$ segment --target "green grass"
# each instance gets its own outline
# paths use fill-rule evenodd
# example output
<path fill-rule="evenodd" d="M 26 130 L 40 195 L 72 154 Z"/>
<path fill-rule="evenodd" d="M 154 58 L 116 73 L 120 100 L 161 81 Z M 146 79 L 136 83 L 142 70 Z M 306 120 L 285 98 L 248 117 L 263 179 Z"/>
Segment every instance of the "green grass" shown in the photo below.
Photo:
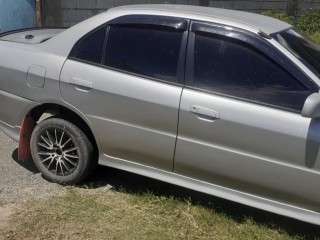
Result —
<path fill-rule="evenodd" d="M 295 27 L 315 41 L 316 43 L 320 44 L 320 8 L 317 8 L 312 11 L 307 12 L 301 16 L 296 17 L 290 16 L 288 14 L 272 8 L 272 9 L 263 12 L 260 14 L 267 16 L 275 18 L 288 23 L 295 26 Z"/>
<path fill-rule="evenodd" d="M 188 200 L 183 200 L 172 197 L 158 196 L 148 193 L 133 193 L 110 191 L 95 189 L 88 189 L 70 188 L 65 195 L 44 200 L 30 201 L 21 206 L 12 217 L 6 229 L 0 232 L 0 239 L 27 239 L 118 239 L 122 240 L 131 239 L 147 240 L 158 239 L 215 239 L 219 240 L 228 239 L 243 239 L 247 240 L 254 239 L 305 239 L 297 234 L 290 234 L 276 225 L 271 227 L 254 221 L 251 217 L 245 217 L 240 221 L 224 212 L 201 204 L 195 204 Z"/>
<path fill-rule="evenodd" d="M 317 43 L 320 44 L 320 32 L 317 32 L 313 34 L 309 37 Z"/>

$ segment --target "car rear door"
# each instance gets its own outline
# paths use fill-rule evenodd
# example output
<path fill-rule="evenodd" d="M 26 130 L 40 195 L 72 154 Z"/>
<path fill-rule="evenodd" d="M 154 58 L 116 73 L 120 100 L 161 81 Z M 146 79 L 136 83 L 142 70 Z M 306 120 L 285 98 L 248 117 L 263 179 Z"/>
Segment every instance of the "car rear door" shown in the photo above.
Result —
<path fill-rule="evenodd" d="M 182 95 L 179 122 L 179 127 L 174 168 L 174 172 L 183 175 L 239 191 L 289 203 L 294 203 L 320 210 L 319 205 L 319 176 L 320 164 L 318 159 L 319 139 L 314 133 L 320 130 L 320 120 L 311 120 L 301 116 L 301 110 L 307 97 L 318 89 L 296 66 L 275 50 L 268 41 L 261 37 L 233 28 L 193 22 L 189 39 L 186 81 L 187 86 Z"/>
<path fill-rule="evenodd" d="M 106 156 L 121 160 L 125 160 L 170 171 L 172 171 L 175 145 L 177 133 L 178 112 L 181 97 L 187 36 L 187 21 L 183 19 L 142 16 L 135 15 L 122 17 L 112 21 L 88 34 L 76 44 L 62 70 L 61 77 L 61 92 L 64 100 L 78 109 L 84 114 L 92 125 L 98 140 L 101 152 Z"/>

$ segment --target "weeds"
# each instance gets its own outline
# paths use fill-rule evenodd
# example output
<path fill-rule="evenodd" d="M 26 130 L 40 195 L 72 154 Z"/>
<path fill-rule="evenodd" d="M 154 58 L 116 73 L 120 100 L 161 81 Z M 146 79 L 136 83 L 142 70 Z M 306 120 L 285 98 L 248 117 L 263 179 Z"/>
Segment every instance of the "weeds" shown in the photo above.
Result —
<path fill-rule="evenodd" d="M 296 236 L 290 237 L 284 230 L 275 230 L 258 224 L 253 220 L 249 218 L 241 222 L 236 221 L 223 213 L 218 213 L 207 207 L 193 204 L 190 199 L 181 200 L 170 197 L 156 196 L 151 193 L 137 194 L 123 192 L 70 188 L 64 196 L 53 197 L 48 200 L 39 200 L 27 203 L 22 208 L 17 210 L 8 227 L 0 235 L 9 239 L 95 239 L 142 239 L 220 239 L 302 239 Z"/>
<path fill-rule="evenodd" d="M 274 9 L 262 12 L 262 14 L 268 16 L 279 19 L 279 20 L 284 21 L 296 27 L 316 42 L 320 44 L 320 8 L 318 8 L 303 15 L 299 17 L 294 18 L 293 16 L 288 16 L 287 14 Z"/>

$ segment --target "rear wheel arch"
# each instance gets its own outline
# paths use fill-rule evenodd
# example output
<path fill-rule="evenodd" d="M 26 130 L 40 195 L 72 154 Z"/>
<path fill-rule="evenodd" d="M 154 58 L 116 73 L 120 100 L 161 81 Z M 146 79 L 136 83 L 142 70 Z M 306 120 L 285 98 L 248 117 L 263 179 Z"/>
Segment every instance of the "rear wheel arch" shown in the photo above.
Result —
<path fill-rule="evenodd" d="M 19 160 L 26 160 L 27 156 L 31 156 L 30 152 L 30 148 L 29 144 L 32 132 L 37 123 L 38 123 L 49 117 L 55 117 L 63 119 L 69 121 L 83 131 L 88 138 L 92 144 L 95 151 L 97 155 L 95 161 L 97 161 L 99 148 L 98 147 L 98 142 L 94 136 L 92 128 L 90 127 L 90 123 L 83 118 L 80 114 L 61 105 L 52 103 L 45 103 L 34 108 L 30 110 L 23 120 L 22 127 L 20 132 L 19 149 Z"/>

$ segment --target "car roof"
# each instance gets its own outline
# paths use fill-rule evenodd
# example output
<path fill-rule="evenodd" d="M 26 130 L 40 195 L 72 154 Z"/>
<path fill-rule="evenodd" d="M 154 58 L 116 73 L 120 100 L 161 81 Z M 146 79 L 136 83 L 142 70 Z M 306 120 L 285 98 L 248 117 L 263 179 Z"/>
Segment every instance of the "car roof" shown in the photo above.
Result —
<path fill-rule="evenodd" d="M 152 4 L 142 5 L 130 5 L 117 7 L 109 9 L 108 11 L 94 16 L 64 31 L 47 41 L 38 46 L 44 51 L 51 51 L 50 49 L 54 50 L 54 54 L 60 54 L 63 56 L 67 56 L 76 42 L 85 35 L 98 27 L 110 21 L 119 17 L 131 15 L 147 15 L 162 16 L 175 17 L 201 21 L 210 22 L 217 24 L 221 24 L 246 30 L 255 33 L 263 32 L 264 36 L 287 29 L 293 26 L 279 20 L 257 14 L 232 10 L 207 7 L 185 5 L 167 4 Z"/>
<path fill-rule="evenodd" d="M 201 20 L 205 17 L 207 18 L 209 17 L 212 22 L 218 21 L 219 22 L 224 21 L 228 24 L 233 23 L 237 26 L 239 25 L 246 26 L 249 28 L 254 28 L 262 31 L 266 33 L 270 34 L 281 31 L 288 28 L 292 27 L 291 25 L 282 21 L 269 17 L 258 14 L 241 11 L 232 10 L 219 8 L 185 5 L 169 4 L 140 4 L 136 5 L 131 5 L 116 7 L 109 10 L 115 12 L 120 11 L 125 11 L 130 12 L 131 10 L 133 15 L 137 11 L 141 12 L 141 11 L 152 14 L 166 15 L 170 13 L 170 15 L 176 13 L 179 17 L 183 17 Z"/>

